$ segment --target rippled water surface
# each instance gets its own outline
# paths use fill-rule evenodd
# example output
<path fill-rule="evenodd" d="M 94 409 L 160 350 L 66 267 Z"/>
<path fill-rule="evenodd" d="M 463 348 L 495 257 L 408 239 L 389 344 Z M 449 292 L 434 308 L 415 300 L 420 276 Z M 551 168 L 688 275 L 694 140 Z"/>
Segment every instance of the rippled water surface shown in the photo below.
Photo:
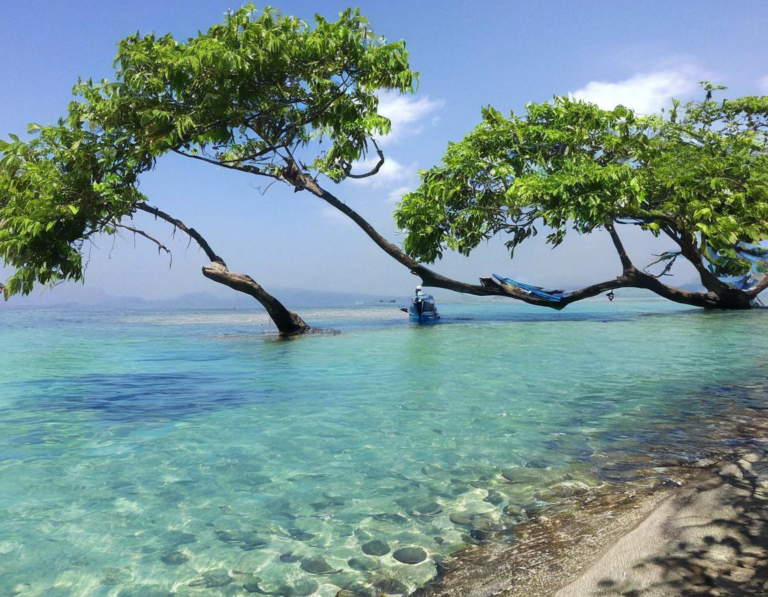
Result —
<path fill-rule="evenodd" d="M 0 595 L 237 595 L 334 596 L 344 586 L 353 594 L 404 593 L 433 578 L 440 559 L 470 541 L 513 541 L 515 524 L 527 511 L 603 481 L 630 477 L 633 459 L 640 456 L 695 458 L 711 445 L 731 412 L 743 406 L 766 407 L 761 385 L 768 346 L 768 320 L 765 313 L 705 313 L 655 301 L 597 301 L 573 306 L 561 313 L 505 303 L 442 304 L 444 323 L 429 329 L 411 325 L 391 306 L 303 311 L 304 319 L 345 333 L 280 341 L 268 335 L 265 317 L 257 311 L 85 312 L 54 310 L 0 312 Z"/>

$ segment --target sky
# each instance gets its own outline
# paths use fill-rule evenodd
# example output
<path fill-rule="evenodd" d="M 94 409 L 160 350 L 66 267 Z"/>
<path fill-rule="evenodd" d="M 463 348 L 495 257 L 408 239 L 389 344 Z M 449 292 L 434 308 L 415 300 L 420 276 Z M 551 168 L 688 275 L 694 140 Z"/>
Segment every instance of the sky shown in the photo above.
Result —
<path fill-rule="evenodd" d="M 482 106 L 523 113 L 526 102 L 550 100 L 553 95 L 569 94 L 609 108 L 621 103 L 644 113 L 656 112 L 674 96 L 684 100 L 702 97 L 698 81 L 706 79 L 729 87 L 728 96 L 768 93 L 768 4 L 763 0 L 680 0 L 668 3 L 633 0 L 527 2 L 492 0 L 470 3 L 449 0 L 379 1 L 357 3 L 376 33 L 390 40 L 406 39 L 413 68 L 420 72 L 419 89 L 413 96 L 382 96 L 382 112 L 393 120 L 392 134 L 382 142 L 387 160 L 379 175 L 361 181 L 325 182 L 328 189 L 358 211 L 394 243 L 402 240 L 391 217 L 400 196 L 418 185 L 417 171 L 437 164 L 450 141 L 458 141 L 478 123 Z M 267 289 L 302 288 L 330 291 L 407 294 L 418 280 L 373 244 L 353 223 L 318 199 L 277 184 L 270 187 L 255 177 L 174 156 L 161 159 L 154 171 L 145 175 L 140 187 L 152 203 L 198 229 L 233 270 L 251 275 Z M 12 133 L 23 135 L 30 122 L 51 123 L 64 114 L 77 78 L 113 78 L 112 63 L 119 39 L 136 32 L 170 33 L 182 40 L 221 21 L 226 10 L 240 5 L 212 0 L 62 0 L 47 3 L 22 0 L 0 3 L 0 79 L 4 84 L 0 105 L 0 138 Z M 165 299 L 192 292 L 226 293 L 199 273 L 206 259 L 196 247 L 157 222 L 140 221 L 173 249 L 173 264 L 144 239 L 102 240 L 90 252 L 84 289 L 119 296 Z M 495 272 L 532 283 L 572 287 L 613 277 L 621 271 L 606 232 L 584 237 L 571 235 L 554 251 L 540 237 L 525 244 L 511 261 L 500 238 L 478 248 L 470 258 L 450 254 L 434 266 L 442 273 L 471 282 Z M 316 12 L 331 20 L 350 3 L 333 0 L 315 1 L 285 0 L 274 4 L 283 12 L 311 22 Z M 653 261 L 652 254 L 671 247 L 635 230 L 622 230 L 631 255 L 641 264 Z M 691 268 L 680 267 L 669 283 L 685 284 L 694 280 Z M 0 264 L 0 281 L 11 273 Z"/>

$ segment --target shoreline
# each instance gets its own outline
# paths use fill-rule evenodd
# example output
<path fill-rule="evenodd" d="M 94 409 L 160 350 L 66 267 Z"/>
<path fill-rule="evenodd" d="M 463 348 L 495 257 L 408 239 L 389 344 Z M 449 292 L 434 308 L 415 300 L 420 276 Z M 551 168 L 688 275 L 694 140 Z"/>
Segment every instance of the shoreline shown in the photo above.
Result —
<path fill-rule="evenodd" d="M 468 546 L 447 559 L 437 580 L 411 594 L 414 597 L 678 597 L 682 595 L 768 595 L 768 419 L 763 412 L 753 412 L 749 422 L 738 425 L 733 438 L 740 445 L 707 456 L 694 463 L 649 467 L 647 477 L 624 483 L 606 483 L 584 494 L 570 498 L 545 510 L 529 522 L 518 525 L 515 530 L 516 541 L 511 545 L 495 544 Z"/>

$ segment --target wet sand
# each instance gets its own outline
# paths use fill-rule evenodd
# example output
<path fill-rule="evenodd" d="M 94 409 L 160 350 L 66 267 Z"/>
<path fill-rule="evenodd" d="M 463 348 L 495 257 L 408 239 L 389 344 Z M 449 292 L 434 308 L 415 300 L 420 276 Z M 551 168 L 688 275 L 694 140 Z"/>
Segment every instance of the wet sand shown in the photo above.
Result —
<path fill-rule="evenodd" d="M 745 595 L 768 595 L 768 423 L 761 417 L 740 428 L 739 447 L 727 454 L 714 455 L 692 465 L 650 468 L 646 477 L 627 484 L 609 483 L 545 511 L 528 523 L 517 526 L 515 544 L 470 546 L 447 561 L 439 580 L 414 594 L 420 597 L 667 597 Z"/>

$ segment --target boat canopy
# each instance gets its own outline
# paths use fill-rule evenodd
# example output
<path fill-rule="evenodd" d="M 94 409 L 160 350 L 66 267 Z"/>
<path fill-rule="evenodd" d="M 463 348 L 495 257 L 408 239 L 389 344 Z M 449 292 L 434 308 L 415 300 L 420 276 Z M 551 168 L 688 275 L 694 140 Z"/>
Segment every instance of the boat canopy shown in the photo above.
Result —
<path fill-rule="evenodd" d="M 516 287 L 534 296 L 547 300 L 558 302 L 571 294 L 563 290 L 555 289 L 549 289 L 531 285 L 516 281 L 510 278 L 504 277 L 497 274 L 492 275 L 501 283 Z"/>
<path fill-rule="evenodd" d="M 722 281 L 739 290 L 748 290 L 764 278 L 768 270 L 768 248 L 758 244 L 753 244 L 739 241 L 732 247 L 738 258 L 747 260 L 751 265 L 750 271 L 746 275 L 740 276 L 728 276 L 719 271 L 715 263 L 721 259 L 721 254 L 709 247 L 704 251 L 709 270 Z"/>

